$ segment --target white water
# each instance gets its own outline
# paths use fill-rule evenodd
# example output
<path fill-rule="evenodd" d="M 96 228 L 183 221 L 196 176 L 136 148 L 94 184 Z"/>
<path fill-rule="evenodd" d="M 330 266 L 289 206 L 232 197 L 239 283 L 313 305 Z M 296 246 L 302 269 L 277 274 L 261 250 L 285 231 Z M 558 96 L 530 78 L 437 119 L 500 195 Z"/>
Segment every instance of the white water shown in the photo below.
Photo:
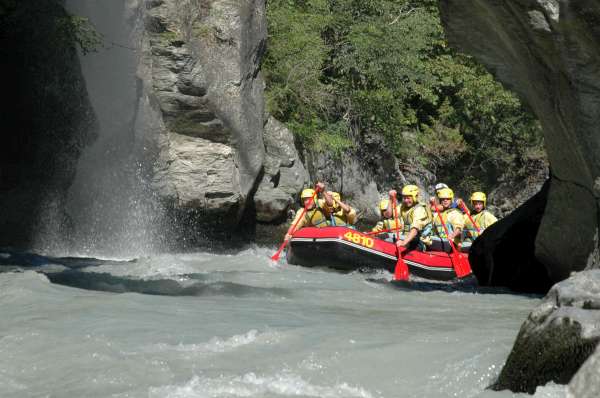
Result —
<path fill-rule="evenodd" d="M 72 228 L 70 236 L 66 237 L 52 230 L 52 213 L 44 215 L 47 227 L 39 231 L 34 246 L 37 251 L 48 253 L 75 252 L 85 255 L 132 255 L 157 249 L 160 245 L 161 237 L 162 210 L 149 184 L 145 169 L 151 166 L 141 133 L 136 127 L 140 93 L 140 81 L 136 78 L 139 56 L 137 39 L 138 19 L 134 13 L 136 1 L 114 0 L 66 0 L 65 5 L 70 13 L 87 18 L 102 39 L 102 43 L 94 51 L 87 54 L 80 53 L 79 57 L 88 95 L 98 122 L 98 136 L 94 143 L 85 149 L 78 161 L 75 178 L 69 190 L 66 208 Z"/>
<path fill-rule="evenodd" d="M 266 249 L 252 249 L 233 255 L 194 254 L 157 256 L 130 263 L 117 262 L 79 270 L 75 281 L 87 280 L 86 287 L 100 290 L 86 290 L 50 283 L 46 276 L 32 271 L 0 273 L 0 397 L 377 397 L 499 397 L 524 396 L 485 390 L 498 374 L 523 320 L 539 300 L 515 295 L 404 291 L 366 280 L 370 275 L 337 273 L 270 263 Z M 553 398 L 564 396 L 564 386 L 541 387 L 534 396 Z M 127 292 L 144 290 L 151 282 L 161 287 L 164 296 Z M 44 266 L 45 271 L 65 269 L 57 266 Z"/>

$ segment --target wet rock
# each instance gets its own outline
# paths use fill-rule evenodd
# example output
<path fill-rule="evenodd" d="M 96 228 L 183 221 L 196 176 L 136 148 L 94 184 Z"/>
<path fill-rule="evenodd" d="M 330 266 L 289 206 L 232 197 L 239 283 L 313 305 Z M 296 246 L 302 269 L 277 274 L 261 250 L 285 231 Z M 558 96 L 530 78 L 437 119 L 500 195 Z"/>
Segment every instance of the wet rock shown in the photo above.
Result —
<path fill-rule="evenodd" d="M 600 374 L 600 349 L 597 348 L 595 352 L 590 356 L 575 375 L 569 384 L 567 391 L 567 398 L 596 398 L 600 396 L 600 382 L 598 378 Z"/>
<path fill-rule="evenodd" d="M 261 222 L 284 221 L 287 215 L 287 211 L 297 199 L 297 194 L 309 183 L 308 174 L 301 161 L 295 147 L 293 134 L 283 125 L 270 116 L 265 126 L 264 135 L 264 141 L 266 153 L 263 178 L 254 196 L 254 201 L 256 213 L 256 219 Z"/>
<path fill-rule="evenodd" d="M 554 286 L 540 304 L 529 316 L 520 329 L 514 346 L 496 382 L 491 387 L 496 390 L 509 389 L 515 392 L 523 392 L 534 393 L 537 386 L 546 384 L 551 381 L 561 384 L 569 383 L 575 374 L 596 348 L 600 339 L 600 270 L 592 270 L 578 273 L 574 276 Z M 574 379 L 574 383 L 571 387 L 572 391 L 582 391 L 588 387 L 582 386 L 591 368 L 598 365 L 593 358 L 592 362 L 582 369 L 582 374 Z M 597 379 L 588 388 L 598 389 Z"/>
<path fill-rule="evenodd" d="M 527 0 L 515 2 L 493 2 L 481 0 L 442 0 L 439 6 L 450 44 L 476 57 L 502 81 L 519 93 L 541 121 L 551 170 L 551 181 L 547 196 L 547 201 L 535 242 L 535 258 L 544 264 L 548 277 L 554 282 L 567 278 L 571 272 L 585 269 L 590 264 L 597 264 L 598 239 L 598 192 L 594 188 L 600 174 L 600 137 L 597 133 L 597 127 L 600 123 L 600 33 L 597 22 L 600 18 L 600 2 L 589 0 L 574 1 L 558 0 Z M 523 246 L 514 248 L 519 254 L 531 248 Z"/>

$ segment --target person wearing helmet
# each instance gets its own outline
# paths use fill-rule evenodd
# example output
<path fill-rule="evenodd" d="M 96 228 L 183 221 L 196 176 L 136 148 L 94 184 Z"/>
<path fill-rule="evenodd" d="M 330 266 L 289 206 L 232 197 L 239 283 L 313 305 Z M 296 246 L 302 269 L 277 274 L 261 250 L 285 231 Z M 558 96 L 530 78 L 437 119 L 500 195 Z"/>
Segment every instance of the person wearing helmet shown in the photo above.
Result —
<path fill-rule="evenodd" d="M 399 247 L 407 247 L 411 249 L 417 248 L 421 243 L 421 239 L 426 237 L 431 220 L 424 205 L 419 202 L 419 188 L 415 185 L 405 185 L 402 190 L 402 203 L 400 207 L 400 217 L 403 228 L 403 237 L 395 243 Z M 398 194 L 394 189 L 389 192 L 390 198 L 393 198 Z"/>
<path fill-rule="evenodd" d="M 479 229 L 479 233 L 477 229 L 465 213 L 464 222 L 465 227 L 464 236 L 466 242 L 472 242 L 488 227 L 496 222 L 497 218 L 492 213 L 486 209 L 486 204 L 487 198 L 485 193 L 481 192 L 474 192 L 470 198 L 471 205 L 473 209 L 471 217 Z"/>
<path fill-rule="evenodd" d="M 317 197 L 317 193 L 314 189 L 306 188 L 301 193 L 301 200 L 303 205 L 306 210 L 305 212 L 298 211 L 295 217 L 291 224 L 291 225 L 286 234 L 285 239 L 287 240 L 291 239 L 293 233 L 302 228 L 308 226 L 323 227 L 327 226 L 327 215 L 323 208 L 325 201 Z M 316 184 L 318 189 L 321 192 L 324 188 L 324 184 L 320 182 Z"/>
<path fill-rule="evenodd" d="M 379 204 L 379 208 L 381 219 L 376 225 L 376 226 L 372 228 L 372 232 L 392 233 L 393 235 L 395 232 L 398 228 L 402 233 L 402 225 L 400 213 L 400 207 L 398 204 L 396 207 L 396 213 L 394 216 L 393 206 L 391 201 L 387 199 L 382 199 Z M 397 218 L 398 222 L 395 222 Z"/>
<path fill-rule="evenodd" d="M 444 188 L 438 191 L 438 196 L 442 210 L 439 212 L 443 221 L 448 231 L 449 236 L 448 236 L 439 217 L 435 213 L 433 221 L 433 229 L 435 234 L 439 239 L 444 240 L 452 239 L 456 244 L 460 243 L 462 236 L 462 232 L 464 228 L 464 223 L 463 214 L 458 209 L 451 207 L 454 197 L 454 192 L 448 188 Z M 450 245 L 442 245 L 446 246 Z"/>
<path fill-rule="evenodd" d="M 356 223 L 357 215 L 356 210 L 347 204 L 341 201 L 341 196 L 338 192 L 326 191 L 324 194 L 325 201 L 324 199 L 323 209 L 327 216 L 327 223 L 331 226 L 351 226 Z"/>
<path fill-rule="evenodd" d="M 441 212 L 443 209 L 439 202 L 439 192 L 443 189 L 449 189 L 448 185 L 444 183 L 437 183 L 434 188 L 436 196 L 430 197 L 430 202 L 433 212 L 436 209 Z M 462 211 L 461 208 L 462 199 L 458 198 L 452 200 L 450 207 L 452 208 L 456 208 Z"/>

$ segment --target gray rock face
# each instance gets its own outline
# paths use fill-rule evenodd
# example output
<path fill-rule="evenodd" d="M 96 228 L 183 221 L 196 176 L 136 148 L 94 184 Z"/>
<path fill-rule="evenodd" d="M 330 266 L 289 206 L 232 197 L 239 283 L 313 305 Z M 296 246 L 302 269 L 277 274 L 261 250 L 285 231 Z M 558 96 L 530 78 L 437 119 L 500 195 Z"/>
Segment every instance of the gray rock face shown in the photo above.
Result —
<path fill-rule="evenodd" d="M 297 199 L 297 193 L 303 189 L 309 182 L 308 174 L 303 165 L 294 144 L 293 134 L 283 125 L 270 116 L 264 130 L 264 141 L 266 153 L 263 178 L 254 196 L 254 201 L 256 213 L 256 219 L 261 222 L 272 222 L 285 220 L 288 210 Z"/>
<path fill-rule="evenodd" d="M 153 179 L 159 195 L 176 214 L 192 217 L 194 223 L 214 222 L 217 229 L 233 228 L 241 219 L 263 166 L 264 150 L 262 138 L 264 119 L 263 81 L 259 71 L 259 64 L 265 47 L 266 31 L 263 0 L 249 0 L 238 2 L 211 0 L 166 0 L 148 2 L 143 5 L 144 31 L 141 40 L 142 53 L 138 74 L 142 84 L 137 130 L 142 137 L 154 162 Z"/>
<path fill-rule="evenodd" d="M 600 339 L 600 270 L 583 271 L 554 286 L 541 303 L 529 316 L 520 329 L 516 342 L 497 381 L 491 388 L 498 390 L 509 389 L 515 392 L 524 392 L 533 393 L 538 385 L 543 385 L 550 381 L 562 384 L 568 383 L 581 366 L 595 350 Z M 588 386 L 584 386 L 591 368 L 597 367 L 597 359 L 593 359 L 582 370 L 582 374 L 575 378 L 571 387 L 572 391 L 597 391 L 600 385 L 597 378 Z"/>
<path fill-rule="evenodd" d="M 439 3 L 443 21 L 451 44 L 474 56 L 491 70 L 501 80 L 518 92 L 531 107 L 542 122 L 551 171 L 551 181 L 546 208 L 536 239 L 535 255 L 546 267 L 552 281 L 559 281 L 569 276 L 570 272 L 584 269 L 590 264 L 597 264 L 598 242 L 594 238 L 598 233 L 598 206 L 600 179 L 600 135 L 598 131 L 600 119 L 600 30 L 596 22 L 600 17 L 600 3 L 592 0 L 571 1 L 563 0 L 523 0 L 508 2 L 480 0 L 444 0 Z"/>
<path fill-rule="evenodd" d="M 379 219 L 378 201 L 383 197 L 387 197 L 389 189 L 401 189 L 404 184 L 416 184 L 421 188 L 422 198 L 426 200 L 433 191 L 433 186 L 436 182 L 435 177 L 432 173 L 416 165 L 411 165 L 407 168 L 402 167 L 395 156 L 387 149 L 382 137 L 368 136 L 354 137 L 356 149 L 350 149 L 340 154 L 304 152 L 304 160 L 312 181 L 325 181 L 328 185 L 327 189 L 342 193 L 343 199 L 357 209 L 360 223 L 368 227 Z"/>
<path fill-rule="evenodd" d="M 598 381 L 598 375 L 600 375 L 600 349 L 597 348 L 595 352 L 588 358 L 570 382 L 567 391 L 567 398 L 596 398 L 600 396 L 600 384 Z"/>

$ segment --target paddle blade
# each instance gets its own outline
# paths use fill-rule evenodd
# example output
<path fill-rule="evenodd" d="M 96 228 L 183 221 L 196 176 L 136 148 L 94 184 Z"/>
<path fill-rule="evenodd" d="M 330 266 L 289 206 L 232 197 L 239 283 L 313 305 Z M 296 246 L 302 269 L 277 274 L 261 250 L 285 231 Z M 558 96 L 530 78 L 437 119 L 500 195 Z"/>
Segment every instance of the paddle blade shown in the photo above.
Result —
<path fill-rule="evenodd" d="M 280 256 L 280 254 L 283 250 L 289 241 L 290 240 L 284 240 L 284 241 L 279 248 L 275 254 L 270 257 L 271 259 L 272 260 L 277 262 L 279 260 Z"/>
<path fill-rule="evenodd" d="M 394 275 L 394 280 L 399 281 L 408 281 L 409 279 L 409 271 L 407 266 L 405 262 L 402 257 L 403 250 L 399 249 L 397 255 L 398 255 L 398 259 L 395 266 Z"/>
<path fill-rule="evenodd" d="M 456 276 L 460 279 L 472 274 L 472 270 L 468 261 L 466 257 L 457 252 L 451 254 L 452 263 L 453 263 Z"/>

